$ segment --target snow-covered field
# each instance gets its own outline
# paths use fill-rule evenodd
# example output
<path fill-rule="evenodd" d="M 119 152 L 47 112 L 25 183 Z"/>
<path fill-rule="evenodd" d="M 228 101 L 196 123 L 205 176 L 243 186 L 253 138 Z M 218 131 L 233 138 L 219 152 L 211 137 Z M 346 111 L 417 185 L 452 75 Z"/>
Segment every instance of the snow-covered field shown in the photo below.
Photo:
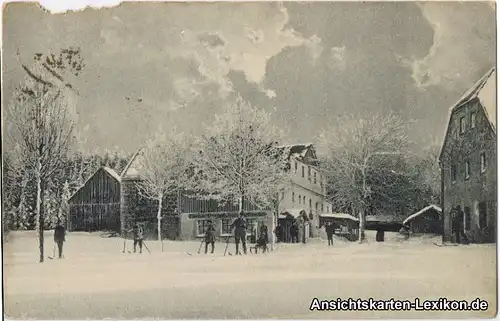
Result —
<path fill-rule="evenodd" d="M 215 255 L 197 255 L 198 242 L 164 242 L 164 252 L 160 254 L 157 242 L 146 242 L 153 254 L 122 254 L 123 240 L 118 238 L 101 238 L 98 233 L 69 233 L 65 247 L 65 260 L 47 260 L 43 265 L 38 263 L 36 235 L 31 232 L 12 232 L 4 246 L 5 314 L 11 318 L 64 319 L 141 318 L 219 318 L 306 318 L 322 319 L 364 317 L 431 317 L 448 316 L 456 318 L 475 316 L 490 317 L 496 314 L 496 247 L 492 245 L 477 245 L 450 247 L 439 247 L 432 244 L 440 238 L 419 238 L 400 243 L 395 235 L 387 235 L 385 243 L 376 243 L 372 234 L 368 235 L 369 242 L 365 244 L 337 241 L 334 247 L 328 247 L 324 241 L 312 240 L 307 244 L 278 244 L 276 250 L 266 255 L 223 256 L 225 244 L 217 242 Z M 354 312 L 328 311 L 309 311 L 312 298 L 330 300 L 338 298 L 411 299 L 415 298 L 436 300 L 442 298 L 472 300 L 478 298 L 489 301 L 490 307 L 487 312 L 358 311 Z M 46 232 L 46 257 L 52 255 L 52 232 Z M 229 251 L 234 252 L 234 244 L 229 244 Z"/>

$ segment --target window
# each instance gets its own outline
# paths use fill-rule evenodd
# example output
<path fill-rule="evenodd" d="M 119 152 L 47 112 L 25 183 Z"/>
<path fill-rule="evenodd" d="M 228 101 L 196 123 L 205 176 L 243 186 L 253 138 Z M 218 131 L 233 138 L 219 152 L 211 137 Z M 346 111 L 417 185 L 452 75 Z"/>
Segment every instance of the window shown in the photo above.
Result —
<path fill-rule="evenodd" d="M 486 202 L 483 202 L 479 203 L 479 227 L 481 228 L 485 228 L 487 225 L 487 207 Z"/>
<path fill-rule="evenodd" d="M 465 207 L 464 220 L 464 226 L 466 230 L 470 230 L 471 226 L 471 211 L 470 207 Z"/>
<path fill-rule="evenodd" d="M 292 201 L 294 204 L 295 200 L 295 194 L 296 193 L 292 192 Z"/>
<path fill-rule="evenodd" d="M 205 220 L 207 219 L 203 220 L 197 220 L 196 225 L 197 223 L 197 235 L 198 237 L 202 237 L 205 236 L 205 231 L 207 227 L 209 220 Z"/>
<path fill-rule="evenodd" d="M 285 192 L 282 192 L 282 196 L 281 199 L 283 200 L 285 197 Z"/>
<path fill-rule="evenodd" d="M 220 235 L 222 236 L 226 236 L 231 235 L 231 225 L 233 221 L 233 220 L 229 218 L 225 218 L 221 220 L 221 230 Z"/>
<path fill-rule="evenodd" d="M 294 173 L 298 172 L 297 171 L 298 166 L 297 161 L 294 161 Z"/>
<path fill-rule="evenodd" d="M 461 117 L 460 120 L 459 127 L 460 125 L 460 134 L 464 134 L 465 130 L 465 117 Z"/>
<path fill-rule="evenodd" d="M 475 128 L 476 126 L 476 113 L 474 112 L 473 111 L 470 115 L 470 126 L 471 128 Z"/>
<path fill-rule="evenodd" d="M 314 179 L 313 177 L 314 181 L 314 184 L 317 184 L 317 174 L 318 173 L 314 172 Z"/>
<path fill-rule="evenodd" d="M 305 175 L 305 168 L 302 164 L 302 176 L 304 179 Z"/>
<path fill-rule="evenodd" d="M 484 173 L 486 170 L 486 156 L 484 152 L 483 151 L 480 155 L 480 163 L 481 173 Z"/>
<path fill-rule="evenodd" d="M 452 183 L 456 181 L 456 166 L 457 165 L 453 164 L 451 166 L 451 172 L 450 170 L 451 178 Z"/>
<path fill-rule="evenodd" d="M 321 210 L 323 213 L 324 209 L 324 204 L 321 204 Z"/>
<path fill-rule="evenodd" d="M 306 202 L 306 198 L 307 197 L 303 196 L 303 203 L 305 206 Z"/>
<path fill-rule="evenodd" d="M 320 203 L 316 202 L 315 207 L 316 212 L 318 212 L 319 208 L 319 204 Z"/>
<path fill-rule="evenodd" d="M 298 197 L 299 201 L 299 204 L 301 204 L 302 199 L 300 194 Z"/>
<path fill-rule="evenodd" d="M 312 201 L 313 200 L 309 199 L 309 209 L 312 210 Z"/>
<path fill-rule="evenodd" d="M 311 181 L 311 167 L 308 166 L 308 180 Z"/>
<path fill-rule="evenodd" d="M 330 213 L 330 210 L 328 205 L 327 208 L 327 213 Z"/>
<path fill-rule="evenodd" d="M 470 163 L 471 162 L 467 161 L 465 163 L 465 180 L 468 180 L 470 177 Z"/>

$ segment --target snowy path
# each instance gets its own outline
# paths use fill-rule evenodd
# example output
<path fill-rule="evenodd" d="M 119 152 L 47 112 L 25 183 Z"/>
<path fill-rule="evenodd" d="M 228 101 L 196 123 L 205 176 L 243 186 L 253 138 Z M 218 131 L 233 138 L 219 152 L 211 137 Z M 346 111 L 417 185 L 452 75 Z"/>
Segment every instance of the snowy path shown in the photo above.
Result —
<path fill-rule="evenodd" d="M 321 318 L 388 316 L 406 317 L 471 316 L 492 316 L 496 309 L 496 248 L 490 245 L 477 245 L 444 248 L 424 243 L 371 243 L 367 244 L 339 243 L 333 248 L 328 248 L 322 243 L 280 245 L 279 250 L 268 255 L 223 256 L 224 244 L 218 244 L 214 256 L 197 255 L 198 242 L 165 242 L 165 253 L 157 253 L 157 244 L 147 242 L 153 254 L 134 255 L 121 253 L 123 241 L 84 235 L 69 235 L 66 260 L 47 260 L 45 264 L 38 264 L 34 237 L 22 234 L 5 245 L 5 309 L 8 316 L 15 317 L 52 319 L 103 318 Z M 436 300 L 442 297 L 471 300 L 478 297 L 489 300 L 491 306 L 488 312 L 309 312 L 309 305 L 314 297 L 321 299 L 349 298 L 404 299 L 424 298 Z M 192 257 L 184 254 L 186 250 L 193 252 Z"/>

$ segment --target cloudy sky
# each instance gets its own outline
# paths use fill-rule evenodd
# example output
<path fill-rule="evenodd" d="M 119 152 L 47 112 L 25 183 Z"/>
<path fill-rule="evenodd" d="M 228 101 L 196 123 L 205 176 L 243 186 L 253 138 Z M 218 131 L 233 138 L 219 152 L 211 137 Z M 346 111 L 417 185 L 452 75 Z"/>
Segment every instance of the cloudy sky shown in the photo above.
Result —
<path fill-rule="evenodd" d="M 15 56 L 17 49 L 27 62 L 35 52 L 57 51 L 63 47 L 80 46 L 87 67 L 76 82 L 80 95 L 76 102 L 78 133 L 84 149 L 110 149 L 135 150 L 156 130 L 174 123 L 182 130 L 198 133 L 203 122 L 208 122 L 228 98 L 236 94 L 271 112 L 277 124 L 288 130 L 288 142 L 315 142 L 318 133 L 329 125 L 336 116 L 352 113 L 364 118 L 375 112 L 392 110 L 416 121 L 410 134 L 412 139 L 424 145 L 442 138 L 449 108 L 465 90 L 495 64 L 495 14 L 493 5 L 485 3 L 305 3 L 268 3 L 130 3 L 107 9 L 94 9 L 64 14 L 49 14 L 34 4 L 9 4 L 4 11 L 4 102 L 9 103 L 14 88 L 24 76 Z"/>

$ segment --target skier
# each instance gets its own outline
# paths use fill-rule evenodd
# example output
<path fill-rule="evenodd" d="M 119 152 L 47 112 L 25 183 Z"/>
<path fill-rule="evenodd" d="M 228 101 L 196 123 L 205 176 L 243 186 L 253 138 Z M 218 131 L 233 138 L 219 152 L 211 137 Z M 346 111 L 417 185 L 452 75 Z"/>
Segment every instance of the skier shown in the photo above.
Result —
<path fill-rule="evenodd" d="M 56 227 L 55 226 L 54 235 L 54 242 L 57 244 L 58 248 L 59 259 L 63 258 L 63 242 L 65 242 L 66 231 L 64 227 L 59 220 Z"/>
<path fill-rule="evenodd" d="M 333 223 L 329 222 L 326 222 L 325 226 L 325 230 L 327 235 L 328 241 L 328 246 L 333 246 L 333 239 L 334 227 Z"/>
<path fill-rule="evenodd" d="M 246 241 L 246 233 L 247 223 L 243 215 L 243 212 L 240 212 L 239 217 L 236 219 L 234 221 L 231 225 L 231 231 L 234 227 L 235 231 L 235 238 L 236 254 L 238 255 L 242 255 L 239 251 L 239 242 L 241 241 L 245 255 L 247 254 Z"/>
<path fill-rule="evenodd" d="M 266 225 L 264 224 L 262 224 L 260 228 L 259 234 L 259 238 L 257 242 L 257 246 L 255 247 L 259 247 L 263 249 L 263 253 L 265 253 L 267 250 L 268 238 L 268 229 Z"/>
<path fill-rule="evenodd" d="M 214 253 L 215 235 L 215 229 L 213 225 L 212 221 L 209 221 L 205 233 L 205 254 L 207 254 L 208 250 L 208 245 L 211 244 L 211 251 L 212 255 Z"/>
<path fill-rule="evenodd" d="M 142 253 L 143 239 L 143 230 L 139 223 L 135 223 L 135 224 L 132 230 L 134 241 L 134 248 L 133 252 L 136 253 L 136 248 L 138 244 L 139 246 L 139 251 L 140 255 Z"/>

